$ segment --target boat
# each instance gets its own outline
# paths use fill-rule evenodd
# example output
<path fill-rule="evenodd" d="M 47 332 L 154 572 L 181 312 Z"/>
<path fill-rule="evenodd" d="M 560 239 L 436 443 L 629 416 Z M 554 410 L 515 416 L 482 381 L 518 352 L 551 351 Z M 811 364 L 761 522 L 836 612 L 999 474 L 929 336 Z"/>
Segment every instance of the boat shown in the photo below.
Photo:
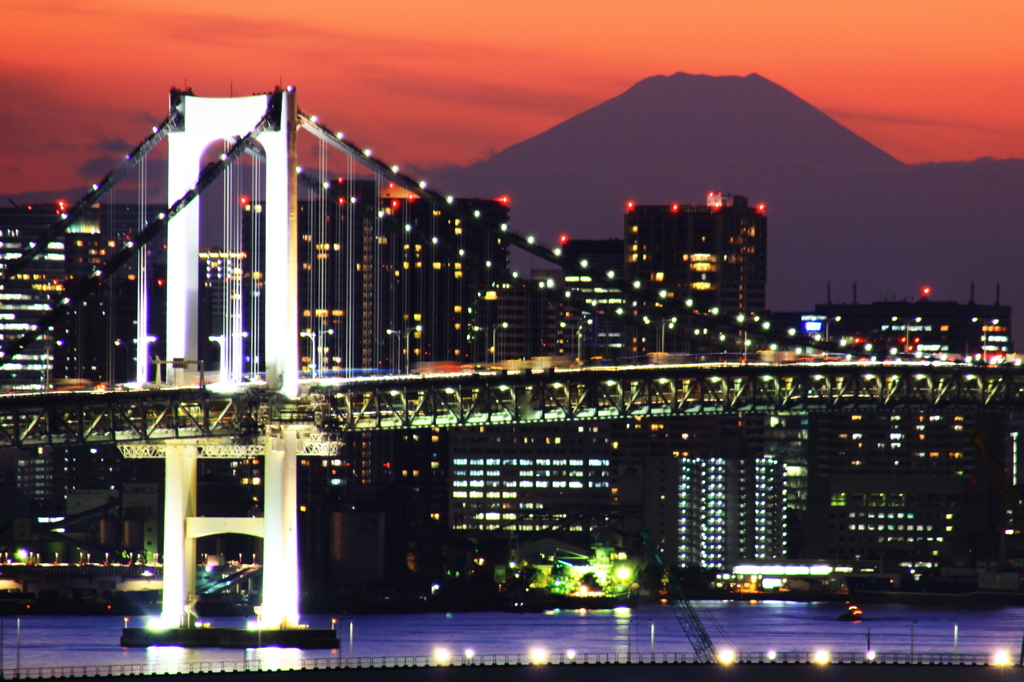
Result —
<path fill-rule="evenodd" d="M 856 622 L 862 621 L 863 611 L 858 606 L 849 604 L 846 611 L 838 616 L 838 620 Z"/>

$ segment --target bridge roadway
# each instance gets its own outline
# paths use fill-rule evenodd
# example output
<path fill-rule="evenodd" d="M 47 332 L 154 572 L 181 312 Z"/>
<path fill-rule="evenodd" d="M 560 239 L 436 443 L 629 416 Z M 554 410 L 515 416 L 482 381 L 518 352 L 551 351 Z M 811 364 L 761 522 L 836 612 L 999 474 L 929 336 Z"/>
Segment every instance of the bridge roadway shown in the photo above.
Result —
<path fill-rule="evenodd" d="M 573 421 L 661 418 L 699 414 L 834 411 L 1024 411 L 1024 366 L 1010 364 L 982 366 L 940 362 L 797 362 L 793 363 L 730 363 L 655 365 L 389 376 L 323 380 L 304 384 L 302 398 L 290 401 L 256 384 L 218 390 L 197 387 L 127 390 L 10 393 L 0 397 L 0 446 L 29 447 L 43 445 L 149 442 L 171 439 L 211 439 L 241 444 L 259 436 L 268 422 L 305 422 L 327 431 L 347 432 Z"/>
<path fill-rule="evenodd" d="M 570 421 L 660 418 L 698 414 L 833 411 L 1018 411 L 1024 409 L 1024 366 L 1009 364 L 985 366 L 938 362 L 850 362 L 730 363 L 631 366 L 408 376 L 397 376 L 326 381 L 309 388 L 310 393 L 323 395 L 328 405 L 323 411 L 323 427 L 345 431 L 358 431 Z"/>
<path fill-rule="evenodd" d="M 258 389 L 224 394 L 197 387 L 134 390 L 17 392 L 0 396 L 0 446 L 30 447 L 35 446 L 159 441 L 166 439 L 226 439 L 235 441 L 259 435 L 262 414 L 267 412 L 268 396 Z"/>

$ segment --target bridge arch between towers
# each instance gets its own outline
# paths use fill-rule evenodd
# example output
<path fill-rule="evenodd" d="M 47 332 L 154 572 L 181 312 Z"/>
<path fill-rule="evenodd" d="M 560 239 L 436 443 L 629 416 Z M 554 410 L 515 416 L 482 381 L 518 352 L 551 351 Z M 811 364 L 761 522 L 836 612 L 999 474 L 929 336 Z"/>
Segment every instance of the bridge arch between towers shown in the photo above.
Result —
<path fill-rule="evenodd" d="M 252 131 L 273 106 L 280 110 L 279 124 L 274 128 L 261 132 L 258 137 L 266 158 L 266 178 L 264 223 L 266 231 L 265 302 L 267 314 L 264 318 L 265 362 L 268 388 L 294 397 L 299 393 L 298 305 L 297 154 L 296 150 L 297 112 L 294 88 L 272 93 L 234 98 L 207 98 L 178 93 L 170 106 L 178 107 L 182 115 L 182 124 L 168 134 L 168 196 L 182 196 L 192 188 L 204 154 L 212 143 L 222 140 L 234 141 Z M 200 206 L 194 201 L 175 215 L 168 225 L 166 351 L 170 358 L 196 360 L 200 357 L 199 320 L 199 280 Z M 193 383 L 194 379 L 189 369 L 176 369 L 173 382 L 179 384 Z"/>

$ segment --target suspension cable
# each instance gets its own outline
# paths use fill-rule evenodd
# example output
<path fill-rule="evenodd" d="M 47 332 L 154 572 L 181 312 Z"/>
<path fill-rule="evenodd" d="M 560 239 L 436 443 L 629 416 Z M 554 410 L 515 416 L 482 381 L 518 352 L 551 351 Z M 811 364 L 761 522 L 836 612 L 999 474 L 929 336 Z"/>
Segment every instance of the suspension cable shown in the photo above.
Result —
<path fill-rule="evenodd" d="M 72 310 L 76 308 L 100 286 L 108 281 L 110 277 L 143 247 L 165 228 L 168 222 L 212 184 L 255 140 L 260 133 L 281 123 L 281 93 L 277 92 L 270 99 L 266 113 L 252 130 L 234 144 L 229 152 L 221 155 L 220 159 L 203 168 L 195 185 L 164 212 L 160 213 L 155 220 L 149 221 L 146 226 L 136 237 L 125 242 L 122 248 L 89 276 L 81 279 L 69 291 L 65 290 L 65 296 L 27 332 L 21 336 L 5 342 L 0 350 L 0 368 L 14 361 L 14 357 L 42 335 L 49 331 Z"/>
<path fill-rule="evenodd" d="M 61 214 L 60 219 L 49 227 L 46 233 L 38 240 L 29 243 L 16 260 L 8 264 L 0 275 L 0 286 L 19 273 L 52 243 L 57 240 L 124 177 L 170 132 L 179 128 L 184 117 L 180 105 L 174 107 L 176 91 L 172 91 L 172 108 L 167 117 L 130 153 L 126 155 L 124 161 L 97 184 L 92 185 L 92 190 L 67 211 Z"/>

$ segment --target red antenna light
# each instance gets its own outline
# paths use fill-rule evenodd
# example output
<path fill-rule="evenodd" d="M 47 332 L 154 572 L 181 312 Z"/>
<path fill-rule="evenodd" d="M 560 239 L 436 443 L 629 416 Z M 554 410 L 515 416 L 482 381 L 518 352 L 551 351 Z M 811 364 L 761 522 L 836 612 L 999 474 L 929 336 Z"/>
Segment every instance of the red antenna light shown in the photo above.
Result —
<path fill-rule="evenodd" d="M 671 207 L 671 211 L 674 213 L 679 211 L 679 205 L 677 204 L 673 204 Z"/>
<path fill-rule="evenodd" d="M 499 196 L 498 201 L 503 204 L 506 205 L 510 203 L 510 198 L 508 195 L 504 195 L 500 197 Z"/>
<path fill-rule="evenodd" d="M 927 297 L 929 296 L 931 292 L 931 288 L 928 286 L 924 286 L 926 287 L 922 287 L 922 297 Z"/>
<path fill-rule="evenodd" d="M 346 203 L 346 201 L 344 197 L 339 197 L 338 200 L 339 205 L 342 205 Z"/>
<path fill-rule="evenodd" d="M 759 203 L 757 207 L 758 212 L 764 212 L 767 206 L 763 203 Z"/>
<path fill-rule="evenodd" d="M 248 204 L 250 202 L 249 201 L 248 197 L 244 196 L 240 197 L 240 202 L 243 206 Z"/>
<path fill-rule="evenodd" d="M 633 209 L 635 205 L 633 201 L 627 201 L 626 206 L 627 210 L 631 210 Z"/>
<path fill-rule="evenodd" d="M 400 207 L 400 202 L 396 200 L 392 200 L 391 205 L 392 209 L 396 209 Z"/>
<path fill-rule="evenodd" d="M 568 235 L 564 234 L 563 234 L 559 236 L 559 242 L 562 244 L 568 243 L 569 239 Z"/>

